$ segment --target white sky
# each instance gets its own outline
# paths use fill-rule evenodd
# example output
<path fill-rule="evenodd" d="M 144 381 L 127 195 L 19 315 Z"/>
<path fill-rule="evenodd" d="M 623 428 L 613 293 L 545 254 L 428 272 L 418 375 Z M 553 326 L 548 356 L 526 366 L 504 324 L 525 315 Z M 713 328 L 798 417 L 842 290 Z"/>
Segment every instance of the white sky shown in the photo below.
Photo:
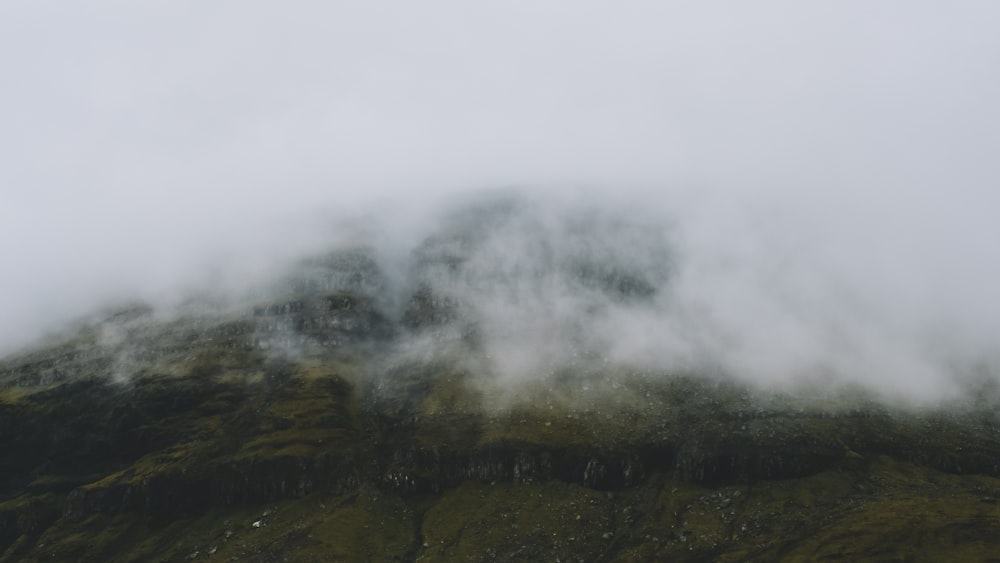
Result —
<path fill-rule="evenodd" d="M 637 199 L 680 220 L 693 279 L 732 331 L 751 331 L 760 316 L 726 311 L 754 311 L 763 292 L 794 310 L 824 303 L 832 285 L 857 296 L 863 315 L 904 332 L 938 321 L 988 347 L 1000 326 L 998 223 L 1000 200 L 1000 4 L 986 1 L 654 2 L 507 1 L 493 2 L 36 1 L 0 5 L 0 352 L 22 345 L 42 332 L 111 298 L 168 290 L 228 261 L 304 251 L 322 238 L 322 210 L 351 212 L 388 198 L 403 206 L 455 191 L 514 185 L 540 190 L 586 185 L 592 198 Z"/>

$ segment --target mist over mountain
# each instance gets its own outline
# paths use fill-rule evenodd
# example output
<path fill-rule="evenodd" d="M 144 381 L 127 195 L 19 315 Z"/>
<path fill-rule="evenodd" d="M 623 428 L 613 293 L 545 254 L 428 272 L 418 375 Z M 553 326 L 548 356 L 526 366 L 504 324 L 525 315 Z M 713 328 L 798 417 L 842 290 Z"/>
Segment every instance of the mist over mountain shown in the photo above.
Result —
<path fill-rule="evenodd" d="M 436 273 L 409 265 L 426 239 L 453 236 L 465 201 L 507 185 L 535 209 L 479 226 L 482 240 L 455 250 L 470 259 L 450 292 L 482 291 L 477 313 L 496 326 L 496 347 L 535 343 L 542 334 L 564 349 L 582 308 L 600 328 L 579 337 L 605 354 L 666 363 L 703 364 L 768 384 L 834 378 L 924 400 L 951 392 L 950 371 L 992 371 L 1000 306 L 990 297 L 999 278 L 994 255 L 997 166 L 988 149 L 998 144 L 996 8 L 977 1 L 943 12 L 927 2 L 807 7 L 781 2 L 762 7 L 662 6 L 653 2 L 615 11 L 593 3 L 476 9 L 447 2 L 392 9 L 300 6 L 309 17 L 256 2 L 208 9 L 183 2 L 141 8 L 112 3 L 57 12 L 21 7 L 3 8 L 4 122 L 0 145 L 7 157 L 0 173 L 0 252 L 6 261 L 0 287 L 0 352 L 12 352 L 104 306 L 130 300 L 158 303 L 163 311 L 206 287 L 233 294 L 256 287 L 300 259 L 353 243 L 378 248 L 380 264 L 403 286 Z M 598 286 L 618 276 L 648 298 L 616 301 Z M 503 322 L 525 323 L 516 339 Z M 451 252 L 427 241 L 424 254 Z"/>
<path fill-rule="evenodd" d="M 808 316 L 761 290 L 751 314 L 795 315 L 795 343 L 813 345 L 769 357 L 770 346 L 790 346 L 788 333 L 775 340 L 734 332 L 736 315 L 699 298 L 719 294 L 720 280 L 694 277 L 680 225 L 647 208 L 503 190 L 453 199 L 402 226 L 389 216 L 339 224 L 338 243 L 306 256 L 273 258 L 264 269 L 240 268 L 243 278 L 220 275 L 152 301 L 117 302 L 0 361 L 0 561 L 245 559 L 252 560 L 518 560 L 530 552 L 577 561 L 819 558 L 963 554 L 973 560 L 998 552 L 989 530 L 999 516 L 1000 454 L 997 381 L 988 363 L 946 364 L 935 354 L 969 352 L 941 344 L 926 353 L 919 338 L 894 342 L 863 326 L 868 317 L 840 314 L 832 337 L 826 318 Z M 838 356 L 841 347 L 865 345 L 868 355 Z"/>
<path fill-rule="evenodd" d="M 389 323 L 409 333 L 396 348 L 427 357 L 452 353 L 459 347 L 478 358 L 480 370 L 510 385 L 540 380 L 567 369 L 586 370 L 595 365 L 617 365 L 645 371 L 712 374 L 780 390 L 827 390 L 858 385 L 886 399 L 927 404 L 954 399 L 996 377 L 989 306 L 977 307 L 974 293 L 952 294 L 979 280 L 951 279 L 956 272 L 905 264 L 906 256 L 881 256 L 859 245 L 856 256 L 837 256 L 840 232 L 800 225 L 800 238 L 791 238 L 782 223 L 796 219 L 775 212 L 773 220 L 760 224 L 752 211 L 705 217 L 705 209 L 672 207 L 662 200 L 581 190 L 535 192 L 523 189 L 499 189 L 424 200 L 423 206 L 401 210 L 390 205 L 354 217 L 330 212 L 325 228 L 311 227 L 310 243 L 281 249 L 257 247 L 157 292 L 135 290 L 104 302 L 109 311 L 131 302 L 149 303 L 157 322 L 209 312 L 243 315 L 258 303 L 288 296 L 340 290 L 367 295 Z M 415 330 L 420 315 L 432 315 L 432 330 Z M 890 259 L 898 263 L 887 279 L 878 262 Z"/>
<path fill-rule="evenodd" d="M 453 561 L 552 560 L 983 560 L 994 557 L 1000 493 L 1000 400 L 998 228 L 1000 119 L 1000 6 L 984 0 L 950 5 L 920 1 L 804 3 L 514 2 L 485 6 L 448 0 L 414 3 L 129 2 L 102 0 L 73 6 L 7 3 L 0 11 L 0 561 L 297 560 Z"/>

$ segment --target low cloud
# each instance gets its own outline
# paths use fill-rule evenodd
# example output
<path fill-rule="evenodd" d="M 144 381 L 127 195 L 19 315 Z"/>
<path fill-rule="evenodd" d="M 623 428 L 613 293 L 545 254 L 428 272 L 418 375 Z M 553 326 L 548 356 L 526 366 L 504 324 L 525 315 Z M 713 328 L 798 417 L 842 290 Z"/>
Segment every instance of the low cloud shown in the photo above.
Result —
<path fill-rule="evenodd" d="M 262 2 L 133 4 L 108 0 L 55 12 L 38 5 L 0 7 L 1 118 L 0 217 L 0 353 L 11 352 L 107 303 L 140 300 L 172 306 L 197 287 L 233 294 L 266 284 L 295 261 L 333 246 L 369 244 L 399 284 L 426 282 L 473 308 L 509 373 L 541 369 L 522 348 L 583 348 L 615 360 L 705 366 L 769 384 L 793 385 L 804 380 L 858 381 L 884 391 L 926 398 L 950 393 L 955 371 L 991 372 L 1000 305 L 992 294 L 1000 279 L 995 253 L 999 131 L 999 9 L 991 2 L 968 2 L 944 10 L 930 2 L 842 3 L 824 8 L 780 1 L 766 6 L 636 3 L 622 8 L 587 2 L 512 3 L 488 8 L 450 2 L 392 7 L 336 7 L 307 2 L 278 7 Z M 433 269 L 411 270 L 414 253 L 433 251 L 427 237 L 445 232 L 467 199 L 511 185 L 525 209 L 491 229 L 465 263 L 465 278 L 448 281 Z M 621 297 L 608 294 L 605 282 L 644 294 Z M 564 258 L 546 263 L 545 251 Z"/>

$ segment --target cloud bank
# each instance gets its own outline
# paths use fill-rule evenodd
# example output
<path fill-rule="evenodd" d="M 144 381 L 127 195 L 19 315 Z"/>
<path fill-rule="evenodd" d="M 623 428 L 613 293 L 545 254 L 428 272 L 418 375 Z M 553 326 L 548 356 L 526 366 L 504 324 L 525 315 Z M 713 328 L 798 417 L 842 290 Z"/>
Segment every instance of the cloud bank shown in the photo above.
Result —
<path fill-rule="evenodd" d="M 543 209 L 616 209 L 637 222 L 619 233 L 625 240 L 663 224 L 674 261 L 668 292 L 673 321 L 663 321 L 667 300 L 615 321 L 628 334 L 608 350 L 634 359 L 654 348 L 682 356 L 709 351 L 756 381 L 842 376 L 925 395 L 946 391 L 941 366 L 991 363 L 999 323 L 997 227 L 1000 80 L 994 70 L 1000 62 L 1000 8 L 986 1 L 944 7 L 931 2 L 838 3 L 829 5 L 641 2 L 613 7 L 594 2 L 514 2 L 488 7 L 456 2 L 378 3 L 347 7 L 309 2 L 130 3 L 106 1 L 58 9 L 46 4 L 0 7 L 0 148 L 5 156 L 0 172 L 0 352 L 11 351 L 106 302 L 176 295 L 184 287 L 251 283 L 291 259 L 320 250 L 341 233 L 379 224 L 387 238 L 417 241 L 438 209 L 482 189 L 512 186 L 546 202 Z M 524 230 L 514 229 L 495 252 L 538 252 Z M 594 250 L 644 263 L 655 245 L 629 247 L 636 252 Z M 611 240 L 598 231 L 581 240 Z M 561 233 L 558 220 L 543 232 Z"/>

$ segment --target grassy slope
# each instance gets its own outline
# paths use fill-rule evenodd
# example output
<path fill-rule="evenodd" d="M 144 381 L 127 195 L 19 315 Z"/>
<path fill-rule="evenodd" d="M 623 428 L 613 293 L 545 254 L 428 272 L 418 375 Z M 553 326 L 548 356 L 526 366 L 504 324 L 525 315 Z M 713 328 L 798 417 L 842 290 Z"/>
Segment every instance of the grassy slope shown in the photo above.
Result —
<path fill-rule="evenodd" d="M 608 372 L 539 382 L 507 401 L 484 403 L 498 391 L 475 383 L 455 365 L 411 366 L 387 382 L 367 377 L 373 358 L 348 346 L 278 362 L 223 340 L 194 341 L 179 352 L 141 363 L 128 383 L 108 383 L 109 362 L 60 349 L 74 376 L 61 382 L 34 380 L 0 389 L 0 561 L 449 561 L 858 560 L 891 561 L 1000 560 L 1000 490 L 998 428 L 991 414 L 897 413 L 819 398 L 805 408 L 786 397 L 761 398 L 735 385 L 689 377 L 658 377 Z M 44 354 L 31 357 L 35 370 L 52 369 Z"/>

